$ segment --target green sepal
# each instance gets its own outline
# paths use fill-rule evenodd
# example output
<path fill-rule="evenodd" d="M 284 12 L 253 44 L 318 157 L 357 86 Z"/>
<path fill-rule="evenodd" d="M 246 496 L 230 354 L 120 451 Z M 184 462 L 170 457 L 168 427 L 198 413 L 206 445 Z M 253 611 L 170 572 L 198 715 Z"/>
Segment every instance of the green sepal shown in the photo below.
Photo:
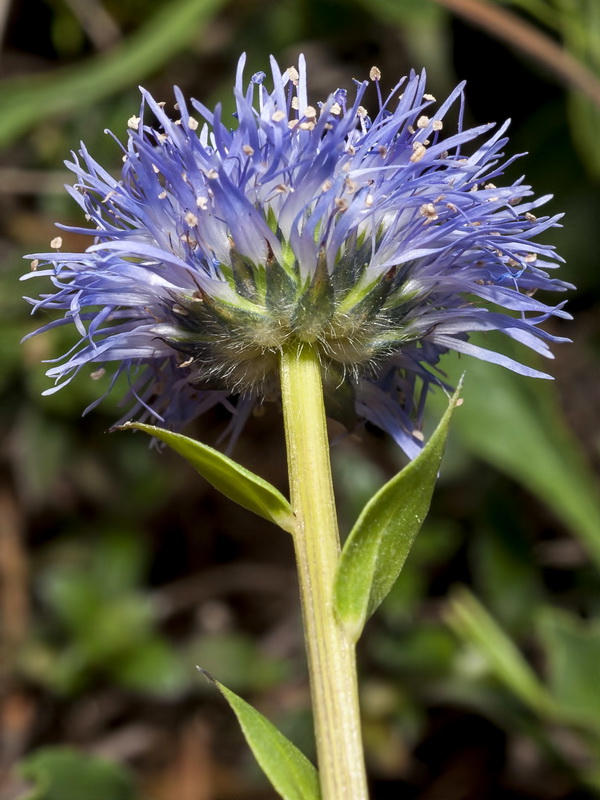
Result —
<path fill-rule="evenodd" d="M 274 523 L 292 534 L 295 529 L 295 518 L 289 502 L 276 488 L 266 481 L 215 449 L 183 435 L 154 426 L 137 422 L 128 422 L 115 429 L 120 430 L 138 429 L 161 440 L 185 458 L 211 485 L 227 497 L 245 508 Z"/>
<path fill-rule="evenodd" d="M 243 323 L 247 328 L 263 323 L 267 317 L 265 310 L 260 306 L 240 295 L 236 297 L 235 303 L 226 301 L 200 290 L 197 297 L 193 297 L 189 299 L 178 298 L 177 305 L 193 318 L 195 316 L 203 316 L 211 318 L 222 325 L 229 331 L 232 325 L 239 325 Z"/>
<path fill-rule="evenodd" d="M 401 571 L 411 547 L 428 511 L 442 457 L 451 417 L 458 402 L 460 384 L 437 428 L 419 455 L 375 494 L 364 507 L 344 546 L 336 574 L 334 593 L 334 605 L 337 616 L 353 641 L 357 641 L 367 620 L 381 603 L 392 587 Z"/>
<path fill-rule="evenodd" d="M 277 315 L 285 314 L 286 310 L 292 307 L 295 303 L 298 290 L 297 284 L 289 273 L 280 262 L 274 258 L 269 261 L 266 271 L 266 306 L 269 310 Z"/>
<path fill-rule="evenodd" d="M 334 311 L 333 296 L 333 289 L 327 266 L 326 254 L 323 249 L 319 254 L 315 271 L 311 281 L 298 301 L 292 323 L 293 328 L 300 333 L 303 341 L 311 342 L 317 339 L 322 332 L 324 326 L 331 318 Z"/>
<path fill-rule="evenodd" d="M 344 252 L 335 267 L 332 276 L 332 282 L 334 287 L 336 306 L 343 307 L 345 311 L 353 305 L 353 301 L 345 302 L 348 296 L 356 286 L 363 284 L 363 277 L 372 258 L 373 246 L 370 238 L 360 244 L 358 233 L 354 231 L 349 236 L 345 243 Z"/>
<path fill-rule="evenodd" d="M 231 268 L 235 286 L 237 293 L 256 304 L 258 296 L 256 281 L 256 276 L 257 268 L 250 258 L 241 254 L 234 246 L 230 248 Z"/>
<path fill-rule="evenodd" d="M 244 700 L 206 673 L 202 671 L 210 681 L 214 683 L 227 701 L 238 719 L 246 740 L 262 770 L 280 796 L 286 800 L 319 800 L 321 795 L 317 770 L 298 748 L 294 745 L 269 721 Z"/>

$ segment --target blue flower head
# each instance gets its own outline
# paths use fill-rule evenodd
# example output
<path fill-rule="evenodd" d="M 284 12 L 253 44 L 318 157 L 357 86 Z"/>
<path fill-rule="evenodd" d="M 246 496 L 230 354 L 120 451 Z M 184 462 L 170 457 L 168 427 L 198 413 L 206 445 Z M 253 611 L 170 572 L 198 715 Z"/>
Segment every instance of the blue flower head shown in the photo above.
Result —
<path fill-rule="evenodd" d="M 558 260 L 551 247 L 536 240 L 560 218 L 535 214 L 550 197 L 535 198 L 522 179 L 505 187 L 493 183 L 512 160 L 502 161 L 507 123 L 491 134 L 492 124 L 463 130 L 463 85 L 439 105 L 425 90 L 425 76 L 412 73 L 382 99 L 377 68 L 350 93 L 339 89 L 316 107 L 308 103 L 305 59 L 283 73 L 272 58 L 272 90 L 267 89 L 262 71 L 243 83 L 244 57 L 240 59 L 234 92 L 237 111 L 232 128 L 222 122 L 220 105 L 213 112 L 194 99 L 188 105 L 177 88 L 176 120 L 145 91 L 139 116 L 129 119 L 121 177 L 113 179 L 83 147 L 68 165 L 77 181 L 69 191 L 84 211 L 90 228 L 66 228 L 94 237 L 86 252 L 36 254 L 36 270 L 25 277 L 49 276 L 56 290 L 32 301 L 34 309 L 63 310 L 64 316 L 35 331 L 72 323 L 81 337 L 77 345 L 46 372 L 60 389 L 82 369 L 113 365 L 113 375 L 127 374 L 132 413 L 178 427 L 219 402 L 233 411 L 232 431 L 236 434 L 255 402 L 277 396 L 280 349 L 310 343 L 318 347 L 327 395 L 350 406 L 357 419 L 370 422 L 389 432 L 411 458 L 419 451 L 424 400 L 432 385 L 444 385 L 436 364 L 448 349 L 490 361 L 529 376 L 549 376 L 469 342 L 470 332 L 497 330 L 550 358 L 547 341 L 561 341 L 538 326 L 552 315 L 568 317 L 566 312 L 534 298 L 536 290 L 564 291 L 569 285 L 548 275 Z M 445 117 L 454 106 L 458 112 L 457 131 L 444 136 Z M 370 116 L 363 105 L 371 82 L 376 86 L 376 108 Z"/>

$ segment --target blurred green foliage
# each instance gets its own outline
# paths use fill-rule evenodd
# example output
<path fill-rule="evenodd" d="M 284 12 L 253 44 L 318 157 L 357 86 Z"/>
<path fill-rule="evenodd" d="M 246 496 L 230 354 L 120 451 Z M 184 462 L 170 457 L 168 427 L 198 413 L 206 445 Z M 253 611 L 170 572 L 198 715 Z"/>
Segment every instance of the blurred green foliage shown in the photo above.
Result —
<path fill-rule="evenodd" d="M 21 772 L 25 778 L 34 783 L 34 789 L 22 796 L 19 800 L 107 800 L 137 800 L 138 796 L 132 776 L 126 768 L 93 756 L 84 756 L 71 749 L 55 747 L 41 749 L 27 758 L 21 765 Z"/>
<path fill-rule="evenodd" d="M 285 64 L 305 50 L 317 96 L 379 65 L 387 85 L 411 67 L 427 67 L 431 89 L 439 97 L 459 79 L 467 78 L 468 118 L 475 123 L 514 116 L 510 152 L 531 152 L 511 169 L 511 179 L 524 170 L 538 193 L 555 192 L 551 211 L 566 210 L 565 228 L 552 234 L 566 262 L 563 275 L 580 287 L 568 297 L 575 320 L 552 331 L 575 339 L 573 345 L 557 347 L 556 384 L 529 381 L 482 363 L 449 357 L 443 366 L 454 383 L 465 369 L 465 404 L 456 413 L 433 507 L 399 580 L 369 626 L 361 649 L 365 732 L 374 782 L 396 781 L 396 794 L 433 777 L 433 766 L 423 779 L 410 766 L 433 734 L 435 714 L 449 708 L 487 720 L 506 737 L 498 746 L 507 760 L 512 750 L 505 742 L 525 738 L 534 749 L 537 772 L 566 782 L 562 795 L 532 781 L 527 797 L 582 797 L 598 788 L 599 714 L 596 672 L 600 657 L 600 512 L 598 499 L 600 339 L 594 325 L 598 315 L 599 111 L 586 96 L 560 87 L 544 67 L 465 23 L 431 0 L 342 0 L 115 2 L 102 3 L 121 38 L 103 49 L 66 4 L 57 0 L 22 0 L 8 21 L 0 96 L 2 267 L 0 274 L 0 424 L 2 477 L 7 492 L 16 498 L 30 556 L 31 615 L 1 688 L 30 692 L 58 717 L 101 688 L 117 694 L 136 718 L 155 713 L 154 703 L 213 714 L 220 706 L 196 673 L 198 663 L 240 694 L 279 699 L 305 680 L 296 613 L 266 584 L 236 578 L 226 590 L 210 580 L 211 571 L 236 561 L 291 567 L 291 549 L 243 512 L 211 496 L 192 472 L 165 453 L 150 452 L 143 436 L 104 434 L 123 413 L 116 392 L 82 420 L 79 415 L 104 387 L 82 376 L 56 395 L 39 397 L 48 384 L 41 362 L 68 349 L 70 333 L 60 330 L 19 347 L 19 339 L 39 323 L 30 319 L 20 295 L 38 288 L 18 282 L 23 253 L 46 249 L 55 219 L 82 224 L 72 201 L 35 170 L 69 181 L 60 163 L 82 138 L 101 162 L 117 173 L 120 154 L 105 127 L 121 136 L 138 103 L 137 82 L 169 100 L 172 83 L 209 104 L 228 97 L 237 55 L 246 48 L 251 69 L 263 68 L 271 51 Z M 26 800 L 94 799 L 89 780 L 105 800 L 129 800 L 134 789 L 118 767 L 100 767 L 80 755 L 40 750 L 25 761 L 26 773 L 37 785 Z M 401 464 L 392 444 L 366 430 L 360 442 L 342 435 L 332 450 L 342 529 L 349 531 L 365 502 Z M 593 0 L 507 0 L 499 4 L 553 36 L 600 79 L 599 4 Z M 251 420 L 235 457 L 284 491 L 281 419 L 277 408 L 266 405 L 264 417 Z M 202 573 L 213 589 L 169 615 L 162 605 L 170 590 Z M 305 753 L 309 750 L 304 697 L 277 712 Z M 67 727 L 37 720 L 22 751 L 74 739 Z M 199 423 L 192 434 L 215 445 L 225 421 L 216 413 Z M 440 395 L 431 405 L 431 428 L 448 400 Z M 15 167 L 23 180 L 11 188 L 9 171 Z M 490 780 L 511 782 L 500 767 Z M 210 614 L 201 611 L 209 600 L 218 604 Z M 45 22 L 32 32 L 31 15 Z"/>

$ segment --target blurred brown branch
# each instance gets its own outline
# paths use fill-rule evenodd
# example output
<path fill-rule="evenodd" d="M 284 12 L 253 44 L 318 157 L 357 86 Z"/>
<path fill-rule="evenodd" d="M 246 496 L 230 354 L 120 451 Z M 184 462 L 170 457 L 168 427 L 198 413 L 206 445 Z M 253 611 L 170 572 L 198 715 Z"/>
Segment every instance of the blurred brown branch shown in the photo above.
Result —
<path fill-rule="evenodd" d="M 433 0 L 454 13 L 487 32 L 491 35 L 524 52 L 535 59 L 558 77 L 562 83 L 568 87 L 579 90 L 600 107 L 600 80 L 590 70 L 547 35 L 528 22 L 523 20 L 510 11 L 482 0 Z"/>

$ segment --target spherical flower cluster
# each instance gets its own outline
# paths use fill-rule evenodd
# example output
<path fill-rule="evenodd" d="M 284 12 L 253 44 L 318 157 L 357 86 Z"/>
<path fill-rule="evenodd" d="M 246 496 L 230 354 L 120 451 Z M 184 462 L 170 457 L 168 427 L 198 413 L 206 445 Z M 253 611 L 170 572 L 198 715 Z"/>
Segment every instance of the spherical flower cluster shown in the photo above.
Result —
<path fill-rule="evenodd" d="M 282 73 L 272 58 L 272 92 L 265 87 L 265 73 L 256 73 L 244 86 L 242 57 L 238 65 L 233 126 L 223 124 L 219 105 L 212 111 L 193 99 L 189 106 L 176 88 L 176 120 L 145 91 L 140 114 L 129 120 L 120 179 L 112 178 L 83 147 L 68 165 L 78 179 L 70 190 L 92 227 L 67 229 L 95 237 L 85 253 L 56 252 L 36 255 L 35 270 L 25 277 L 49 275 L 56 290 L 32 301 L 35 309 L 62 310 L 65 315 L 38 330 L 72 323 L 81 337 L 78 344 L 46 372 L 57 381 L 54 392 L 91 364 L 94 376 L 112 362 L 114 378 L 127 374 L 133 414 L 178 427 L 219 402 L 234 412 L 232 430 L 236 434 L 256 401 L 277 397 L 279 353 L 307 342 L 319 350 L 326 391 L 334 408 L 350 405 L 358 420 L 368 421 L 389 432 L 411 458 L 419 451 L 424 401 L 431 386 L 444 383 L 436 364 L 449 349 L 485 359 L 526 375 L 548 376 L 468 341 L 470 332 L 498 330 L 545 356 L 551 356 L 547 342 L 558 340 L 538 326 L 551 315 L 568 316 L 559 306 L 550 307 L 533 296 L 537 289 L 563 291 L 570 285 L 548 276 L 557 260 L 550 246 L 537 242 L 538 235 L 557 224 L 558 217 L 537 217 L 535 211 L 550 198 L 534 198 L 522 179 L 503 187 L 493 183 L 512 159 L 502 162 L 507 123 L 487 137 L 491 124 L 463 130 L 463 85 L 439 105 L 426 91 L 424 74 L 411 74 L 382 99 L 379 70 L 372 68 L 369 81 L 357 82 L 352 98 L 341 88 L 315 107 L 308 102 L 305 60 Z M 372 118 L 362 104 L 373 82 L 379 108 Z M 457 131 L 443 137 L 444 122 L 451 108 L 458 112 Z"/>

